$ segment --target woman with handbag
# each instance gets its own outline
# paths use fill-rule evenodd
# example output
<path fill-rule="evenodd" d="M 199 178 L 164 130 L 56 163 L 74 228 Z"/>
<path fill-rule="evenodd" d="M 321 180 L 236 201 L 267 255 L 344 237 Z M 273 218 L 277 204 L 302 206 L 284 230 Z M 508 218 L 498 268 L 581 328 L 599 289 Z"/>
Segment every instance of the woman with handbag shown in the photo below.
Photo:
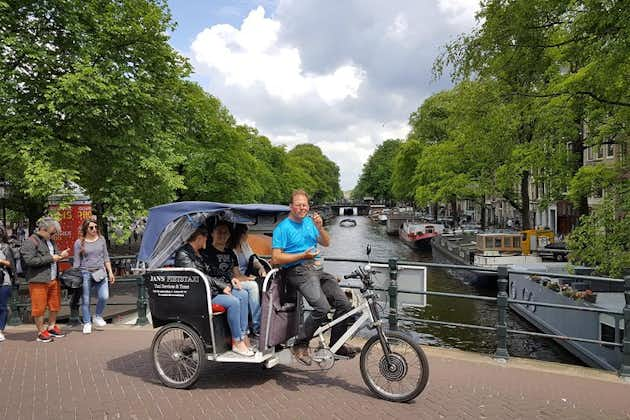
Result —
<path fill-rule="evenodd" d="M 8 238 L 3 227 L 0 227 L 0 341 L 5 341 L 4 330 L 6 325 L 8 314 L 8 304 L 11 294 L 12 285 L 15 278 L 15 264 L 14 255 L 11 247 L 8 242 Z"/>
<path fill-rule="evenodd" d="M 96 289 L 98 297 L 94 319 L 94 324 L 99 327 L 106 326 L 106 321 L 102 318 L 109 295 L 109 284 L 113 284 L 115 280 L 110 261 L 105 240 L 100 236 L 97 223 L 91 219 L 85 219 L 81 226 L 81 237 L 74 243 L 74 252 L 73 267 L 80 268 L 83 279 L 81 312 L 83 321 L 83 334 L 90 334 L 92 330 L 92 322 L 90 308 L 90 297 L 92 288 Z"/>

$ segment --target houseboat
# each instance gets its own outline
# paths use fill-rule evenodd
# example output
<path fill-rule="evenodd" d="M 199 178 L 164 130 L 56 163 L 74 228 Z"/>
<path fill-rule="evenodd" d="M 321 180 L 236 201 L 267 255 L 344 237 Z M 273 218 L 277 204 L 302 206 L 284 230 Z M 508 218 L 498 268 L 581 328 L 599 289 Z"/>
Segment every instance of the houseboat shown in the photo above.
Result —
<path fill-rule="evenodd" d="M 539 275 L 509 274 L 509 299 L 555 304 L 576 307 L 598 308 L 607 310 L 613 313 L 603 313 L 590 311 L 570 310 L 524 304 L 510 303 L 510 308 L 542 332 L 549 334 L 618 343 L 622 343 L 624 331 L 623 309 L 625 304 L 623 289 L 623 283 L 614 283 L 603 280 L 577 280 L 565 278 L 553 278 Z M 564 340 L 555 341 L 589 366 L 609 370 L 616 370 L 620 367 L 623 355 L 619 346 Z M 513 266 L 509 268 L 521 271 L 552 272 L 557 274 L 566 273 L 566 263 L 547 263 L 543 265 Z"/>
<path fill-rule="evenodd" d="M 537 254 L 539 245 L 546 244 L 551 240 L 549 231 L 529 230 L 520 233 L 512 231 L 508 232 L 489 232 L 474 234 L 448 235 L 437 236 L 431 240 L 431 244 L 434 260 L 449 263 L 477 267 L 481 269 L 495 269 L 499 266 L 521 265 L 525 266 L 542 263 L 541 257 Z M 496 288 L 496 273 L 482 270 L 463 271 L 459 270 L 453 270 L 453 274 L 466 282 L 481 288 Z"/>

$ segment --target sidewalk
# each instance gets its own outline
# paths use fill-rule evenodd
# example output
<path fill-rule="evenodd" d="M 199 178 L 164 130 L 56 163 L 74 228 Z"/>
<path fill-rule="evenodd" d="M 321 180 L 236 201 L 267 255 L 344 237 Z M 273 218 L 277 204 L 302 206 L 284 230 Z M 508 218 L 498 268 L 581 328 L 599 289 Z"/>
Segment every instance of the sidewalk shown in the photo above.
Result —
<path fill-rule="evenodd" d="M 518 359 L 501 364 L 486 356 L 457 351 L 426 347 L 432 373 L 427 388 L 415 401 L 407 404 L 390 403 L 374 397 L 361 380 L 358 357 L 350 361 L 338 362 L 332 370 L 325 372 L 304 372 L 298 365 L 280 366 L 267 370 L 249 364 L 210 364 L 193 389 L 177 390 L 164 387 L 153 374 L 149 349 L 155 331 L 150 328 L 111 326 L 85 337 L 79 330 L 69 331 L 66 337 L 49 344 L 35 343 L 34 327 L 8 328 L 6 341 L 0 344 L 0 419 L 194 419 L 374 419 L 458 419 L 465 418 L 520 419 L 552 418 L 589 419 L 630 419 L 630 384 L 623 383 L 613 374 L 591 369 Z"/>

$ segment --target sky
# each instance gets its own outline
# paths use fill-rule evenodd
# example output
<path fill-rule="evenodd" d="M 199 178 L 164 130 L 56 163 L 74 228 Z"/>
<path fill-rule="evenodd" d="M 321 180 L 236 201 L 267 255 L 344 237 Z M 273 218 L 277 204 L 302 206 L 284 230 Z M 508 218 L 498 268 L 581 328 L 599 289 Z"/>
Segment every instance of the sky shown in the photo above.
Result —
<path fill-rule="evenodd" d="M 189 59 L 194 69 L 193 79 L 224 104 L 239 122 L 255 127 L 275 144 L 285 144 L 288 150 L 297 144 L 312 143 L 320 147 L 325 155 L 339 166 L 342 191 L 351 189 L 356 185 L 364 164 L 380 143 L 391 138 L 404 139 L 409 131 L 408 118 L 427 97 L 450 86 L 448 75 L 435 81 L 432 72 L 433 62 L 445 44 L 473 28 L 479 0 L 226 0 L 169 0 L 169 6 L 177 27 L 171 34 L 171 45 Z"/>

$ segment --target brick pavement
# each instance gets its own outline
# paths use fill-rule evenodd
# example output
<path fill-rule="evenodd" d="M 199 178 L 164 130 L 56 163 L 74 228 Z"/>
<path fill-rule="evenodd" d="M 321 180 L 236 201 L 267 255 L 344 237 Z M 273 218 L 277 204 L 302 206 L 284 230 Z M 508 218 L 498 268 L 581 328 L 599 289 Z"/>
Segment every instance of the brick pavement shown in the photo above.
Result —
<path fill-rule="evenodd" d="M 621 383 L 614 375 L 589 369 L 513 359 L 508 364 L 499 364 L 487 356 L 426 347 L 431 369 L 429 385 L 415 401 L 405 404 L 390 403 L 373 397 L 361 380 L 358 359 L 340 362 L 329 372 L 306 372 L 295 366 L 278 366 L 268 371 L 248 364 L 211 364 L 192 390 L 174 390 L 162 386 L 152 372 L 149 349 L 154 331 L 148 328 L 110 327 L 86 337 L 76 330 L 50 344 L 35 343 L 33 330 L 24 326 L 7 330 L 7 341 L 0 343 L 0 419 L 203 419 L 370 419 L 374 418 L 413 419 L 507 418 L 514 419 L 560 418 L 567 419 L 630 419 L 630 384 Z"/>

